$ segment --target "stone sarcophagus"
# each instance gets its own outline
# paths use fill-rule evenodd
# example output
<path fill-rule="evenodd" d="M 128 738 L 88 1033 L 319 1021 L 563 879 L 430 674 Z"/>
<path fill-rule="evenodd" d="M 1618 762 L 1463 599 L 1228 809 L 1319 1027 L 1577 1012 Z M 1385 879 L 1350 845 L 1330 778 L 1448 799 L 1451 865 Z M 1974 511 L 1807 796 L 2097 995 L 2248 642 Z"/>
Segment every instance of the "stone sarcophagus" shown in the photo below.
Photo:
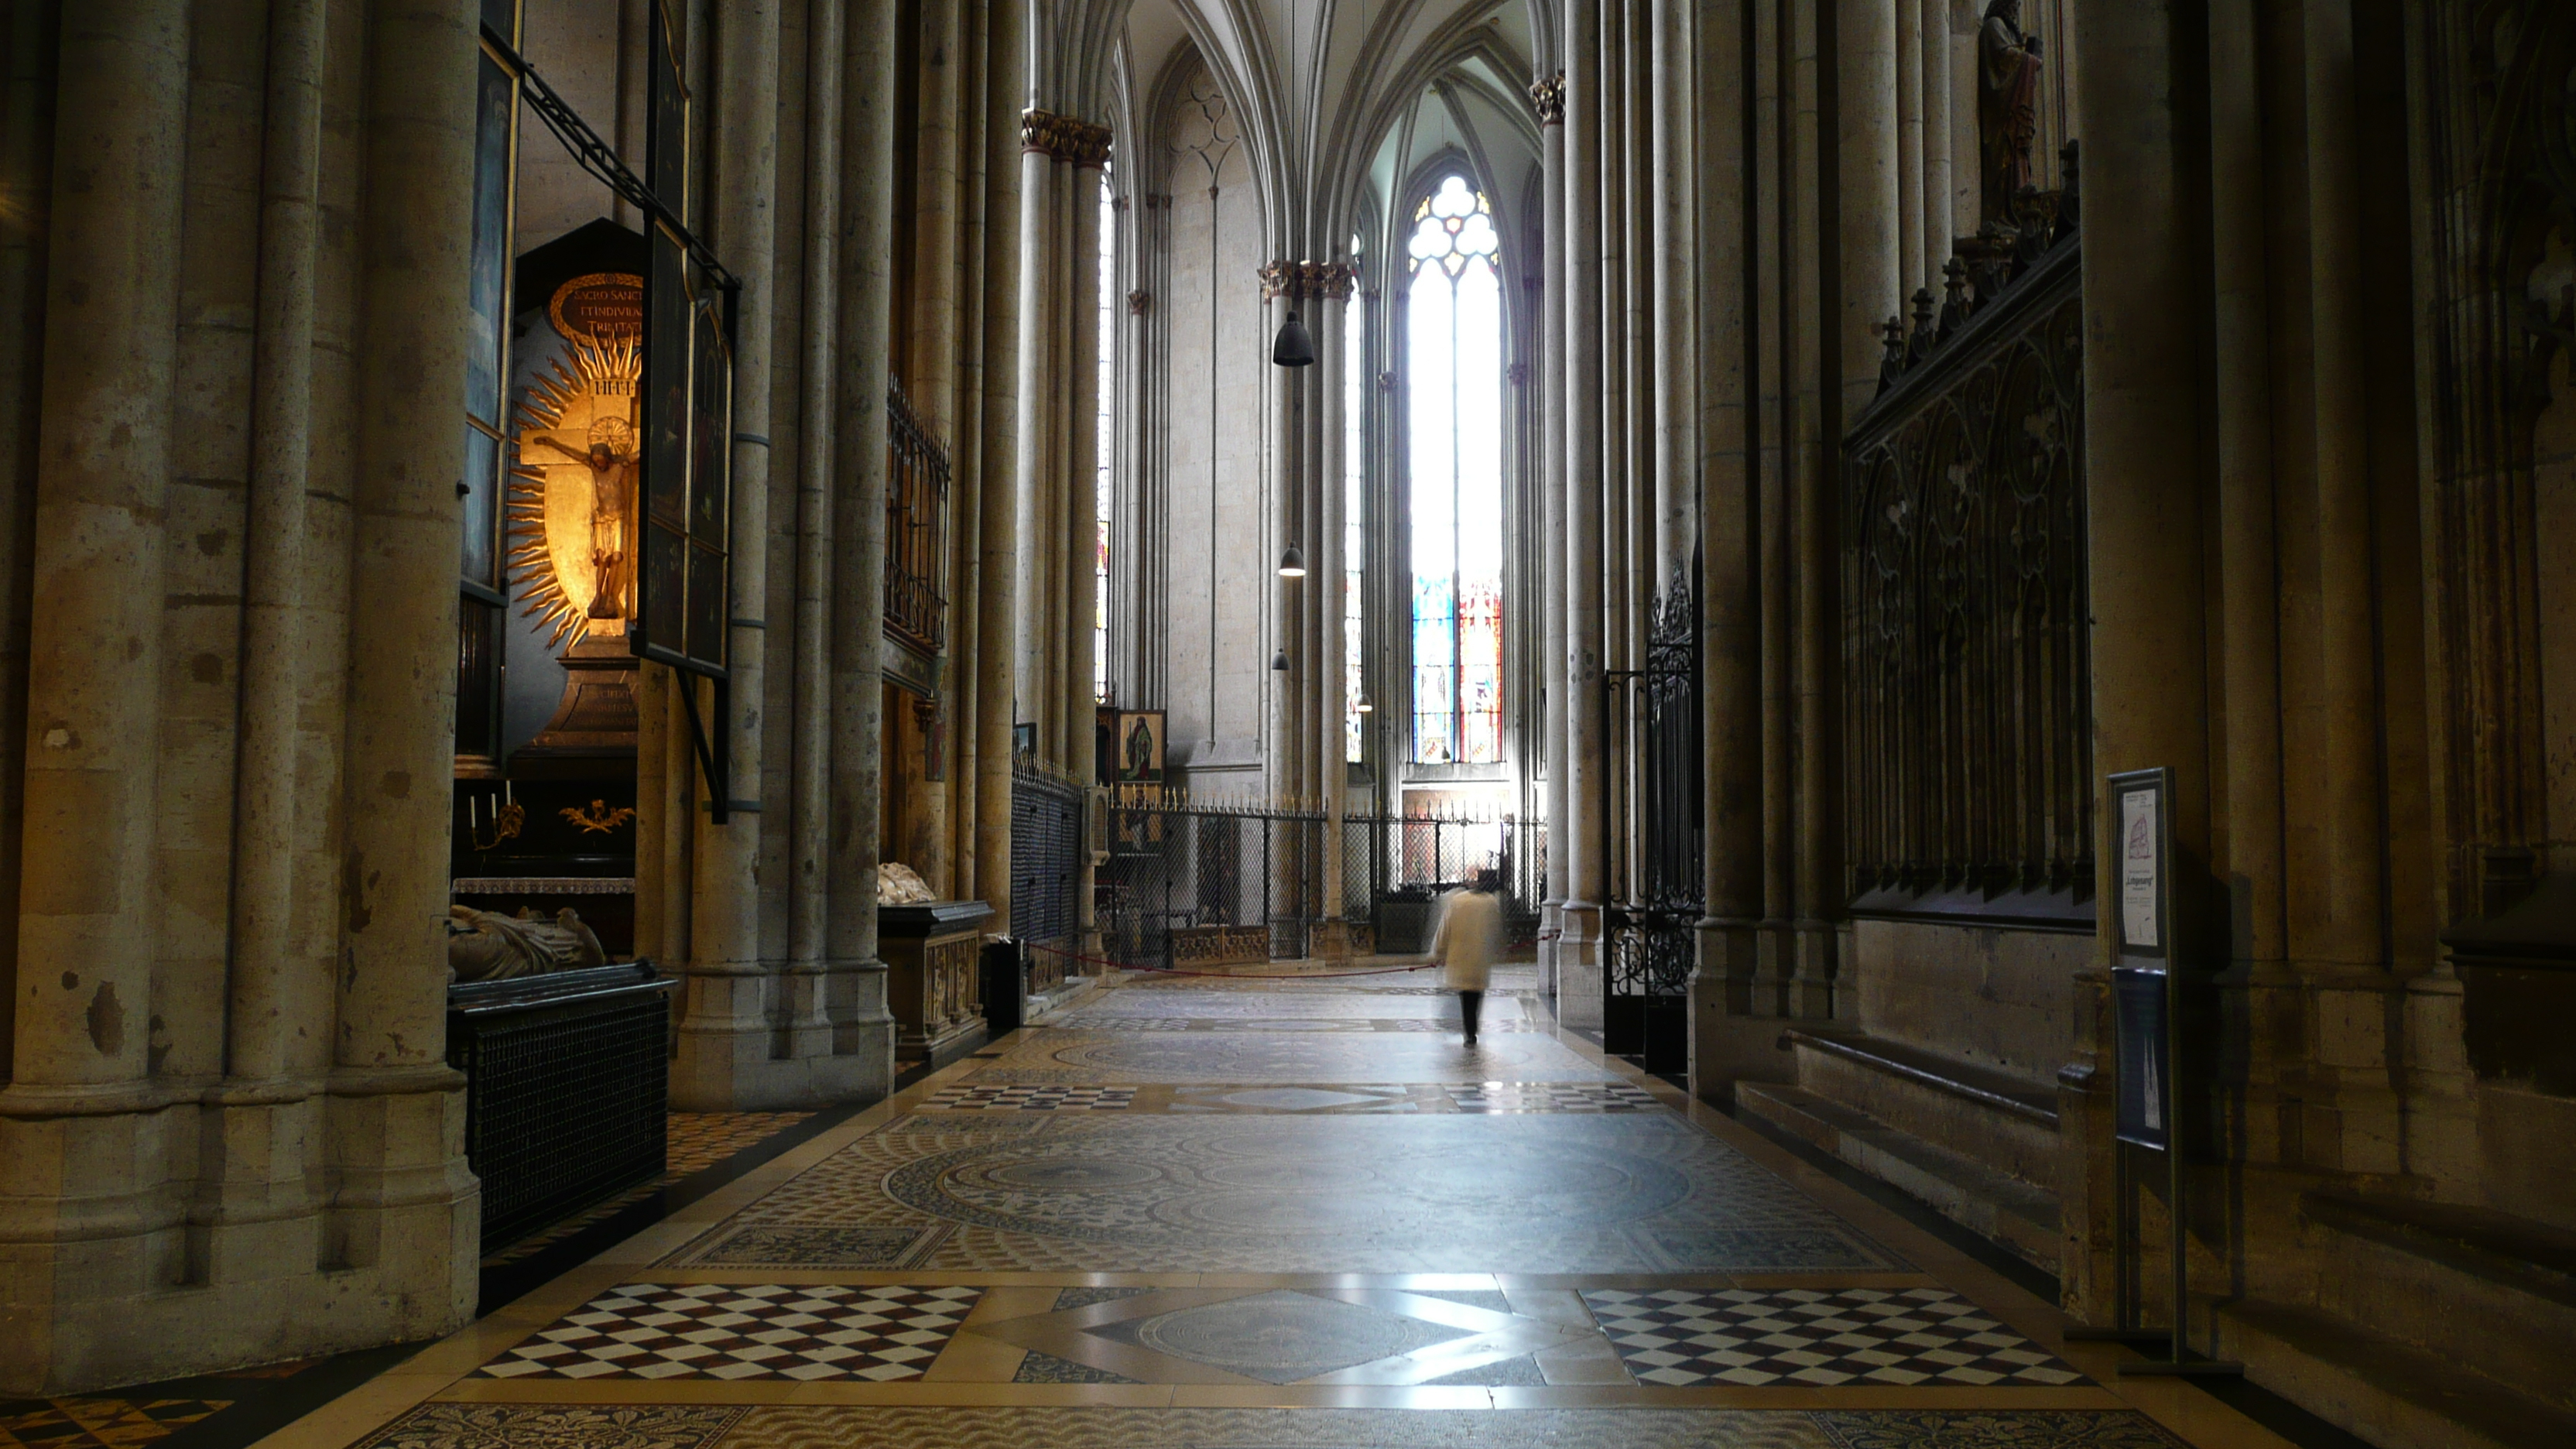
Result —
<path fill-rule="evenodd" d="M 897 1056 L 902 1059 L 927 1060 L 935 1066 L 973 1049 L 986 1038 L 980 990 L 980 956 L 984 926 L 995 914 L 990 906 L 978 900 L 879 905 L 880 953 L 888 965 L 887 1003 L 897 1022 Z"/>

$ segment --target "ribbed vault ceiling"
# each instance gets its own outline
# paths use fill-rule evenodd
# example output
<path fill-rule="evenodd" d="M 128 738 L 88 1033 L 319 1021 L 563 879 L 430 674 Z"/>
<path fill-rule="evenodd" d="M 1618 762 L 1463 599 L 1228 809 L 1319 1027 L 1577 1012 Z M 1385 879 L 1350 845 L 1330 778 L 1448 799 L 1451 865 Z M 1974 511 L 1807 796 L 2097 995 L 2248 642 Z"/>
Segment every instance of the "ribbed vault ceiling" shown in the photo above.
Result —
<path fill-rule="evenodd" d="M 1065 0 L 1050 6 L 1041 1 L 1038 104 L 1110 121 L 1123 143 L 1155 125 L 1150 110 L 1172 67 L 1204 64 L 1237 108 L 1268 225 L 1280 256 L 1331 256 L 1365 220 L 1388 220 L 1387 196 L 1409 184 L 1426 159 L 1447 153 L 1467 157 L 1485 182 L 1516 196 L 1536 159 L 1538 136 L 1525 89 L 1545 56 L 1532 47 L 1552 26 L 1549 0 Z"/>

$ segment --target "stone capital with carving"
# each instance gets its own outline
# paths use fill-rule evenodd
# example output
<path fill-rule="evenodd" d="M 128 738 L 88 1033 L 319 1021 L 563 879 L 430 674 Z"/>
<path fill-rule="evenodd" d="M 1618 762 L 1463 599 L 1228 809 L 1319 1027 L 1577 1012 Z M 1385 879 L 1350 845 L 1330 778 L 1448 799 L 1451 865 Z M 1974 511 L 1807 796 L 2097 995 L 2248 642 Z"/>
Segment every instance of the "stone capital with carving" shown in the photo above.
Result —
<path fill-rule="evenodd" d="M 1264 300 L 1285 298 L 1293 302 L 1324 299 L 1345 300 L 1350 296 L 1358 274 L 1357 266 L 1346 262 L 1282 261 L 1273 261 L 1259 269 Z"/>
<path fill-rule="evenodd" d="M 1561 125 L 1564 119 L 1565 93 L 1565 73 L 1561 70 L 1535 82 L 1529 87 L 1529 95 L 1542 126 Z"/>
<path fill-rule="evenodd" d="M 1044 154 L 1055 160 L 1070 162 L 1079 167 L 1099 168 L 1107 162 L 1112 150 L 1112 131 L 1106 126 L 1093 124 L 1079 119 L 1033 108 L 1025 111 L 1022 118 L 1023 151 Z"/>

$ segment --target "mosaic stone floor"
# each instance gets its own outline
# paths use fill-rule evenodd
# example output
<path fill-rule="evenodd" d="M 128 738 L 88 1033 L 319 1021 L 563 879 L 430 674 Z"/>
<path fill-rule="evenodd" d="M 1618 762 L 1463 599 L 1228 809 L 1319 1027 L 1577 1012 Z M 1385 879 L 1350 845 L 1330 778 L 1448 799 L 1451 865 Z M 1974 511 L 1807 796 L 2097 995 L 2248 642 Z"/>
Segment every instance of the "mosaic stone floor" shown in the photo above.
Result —
<path fill-rule="evenodd" d="M 1455 1003 L 1418 976 L 1257 980 L 1130 977 L 832 1127 L 267 1442 L 271 1449 L 758 1448 L 855 1444 L 948 1449 L 1556 1449 L 1613 1444 L 1648 1449 L 2279 1449 L 2252 1424 L 2133 1393 L 2107 1369 L 2120 1350 L 2059 1342 L 2054 1309 L 1730 1122 L 1559 1032 L 1524 969 L 1487 1006 L 1497 1033 L 1469 1050 L 1454 1031 Z"/>
<path fill-rule="evenodd" d="M 812 1116 L 804 1112 L 670 1113 L 665 1172 L 484 1258 L 485 1268 L 519 1262 L 625 1209 L 629 1205 L 730 1157 Z"/>

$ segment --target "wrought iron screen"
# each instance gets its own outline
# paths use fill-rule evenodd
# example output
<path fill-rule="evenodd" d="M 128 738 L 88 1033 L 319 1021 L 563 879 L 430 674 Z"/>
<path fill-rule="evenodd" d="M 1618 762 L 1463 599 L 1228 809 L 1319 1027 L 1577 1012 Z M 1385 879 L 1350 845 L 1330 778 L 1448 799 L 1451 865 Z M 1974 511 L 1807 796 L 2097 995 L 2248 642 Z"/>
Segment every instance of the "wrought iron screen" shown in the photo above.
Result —
<path fill-rule="evenodd" d="M 1068 941 L 1079 932 L 1076 895 L 1080 872 L 1082 789 L 1076 784 L 1024 766 L 1015 768 L 1012 801 L 1011 925 L 1013 935 L 1026 942 L 1050 943 Z"/>
<path fill-rule="evenodd" d="M 660 977 L 648 962 L 449 987 L 448 1062 L 467 1076 L 467 1162 L 482 1180 L 482 1247 L 489 1253 L 663 1170 L 666 1152 L 669 1002 L 675 979 Z"/>
<path fill-rule="evenodd" d="M 1698 613 L 1691 579 L 1679 569 L 1649 629 L 1648 668 L 1607 673 L 1608 709 L 1613 736 L 1622 743 L 1624 830 L 1613 820 L 1614 838 L 1628 849 L 1608 851 L 1612 887 L 1604 921 L 1609 953 L 1604 979 L 1603 1049 L 1614 1054 L 1641 1056 L 1648 1072 L 1672 1074 L 1688 1068 L 1688 982 L 1694 963 L 1696 925 L 1703 913 L 1701 717 Z"/>
<path fill-rule="evenodd" d="M 2046 251 L 2026 231 L 2020 251 L 1982 259 L 1972 271 L 1982 304 L 1967 300 L 1972 268 L 1953 261 L 1950 302 L 1936 321 L 1927 292 L 1918 296 L 1913 334 L 1891 323 L 1885 388 L 1847 438 L 1844 506 L 1846 818 L 1854 913 L 2048 929 L 2089 929 L 2093 918 L 2093 798 L 2083 453 L 2080 255 L 2069 205 Z"/>
<path fill-rule="evenodd" d="M 1322 813 L 1243 804 L 1185 804 L 1167 796 L 1162 802 L 1127 799 L 1111 805 L 1111 859 L 1097 871 L 1096 903 L 1105 949 L 1117 959 L 1148 965 L 1172 963 L 1202 949 L 1254 949 L 1265 959 L 1299 959 L 1315 953 L 1319 925 L 1337 920 L 1351 931 L 1356 953 L 1410 954 L 1425 949 L 1435 896 L 1489 867 L 1501 873 L 1508 945 L 1529 946 L 1535 938 L 1546 864 L 1544 827 L 1517 819 L 1347 814 L 1341 822 L 1338 889 L 1325 848 L 1334 826 Z"/>
<path fill-rule="evenodd" d="M 944 649 L 946 601 L 944 595 L 945 526 L 951 473 L 949 451 L 933 434 L 898 388 L 890 388 L 888 396 L 890 467 L 887 507 L 886 632 L 934 657 Z"/>

